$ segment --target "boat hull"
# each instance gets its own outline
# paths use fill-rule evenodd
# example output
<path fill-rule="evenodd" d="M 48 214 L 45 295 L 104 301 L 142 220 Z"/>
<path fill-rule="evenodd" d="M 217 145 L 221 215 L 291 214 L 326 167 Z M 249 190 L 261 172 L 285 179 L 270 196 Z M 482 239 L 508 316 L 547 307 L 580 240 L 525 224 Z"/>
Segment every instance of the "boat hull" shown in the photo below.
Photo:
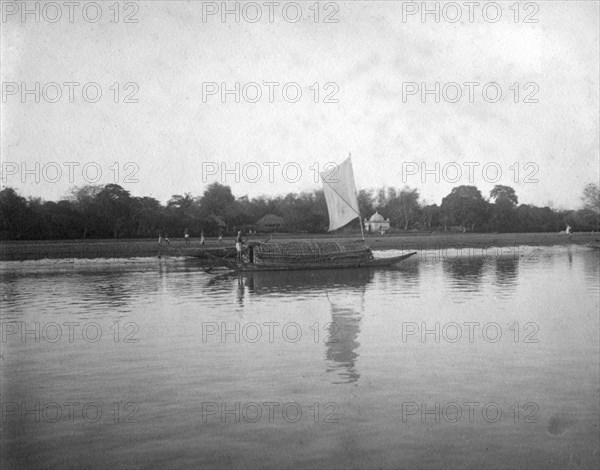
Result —
<path fill-rule="evenodd" d="M 416 251 L 405 255 L 386 258 L 377 258 L 365 261 L 355 261 L 349 262 L 343 259 L 329 263 L 302 262 L 290 263 L 271 263 L 267 264 L 239 263 L 231 264 L 230 267 L 239 271 L 277 271 L 300 270 L 331 269 L 344 269 L 373 268 L 391 266 L 399 263 L 416 254 Z"/>

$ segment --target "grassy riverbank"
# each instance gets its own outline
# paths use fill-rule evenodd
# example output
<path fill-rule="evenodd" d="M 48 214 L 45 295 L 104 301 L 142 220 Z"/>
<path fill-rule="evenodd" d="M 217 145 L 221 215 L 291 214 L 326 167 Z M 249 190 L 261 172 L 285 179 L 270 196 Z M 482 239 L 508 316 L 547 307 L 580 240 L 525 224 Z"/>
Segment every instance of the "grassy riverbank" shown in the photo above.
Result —
<path fill-rule="evenodd" d="M 183 239 L 172 239 L 170 245 L 159 247 L 156 239 L 132 239 L 130 240 L 74 240 L 52 241 L 6 241 L 0 243 L 0 261 L 14 261 L 48 259 L 84 259 L 107 258 L 152 257 L 159 256 L 180 256 L 200 251 L 199 239 L 193 239 L 187 247 Z M 366 235 L 367 243 L 375 250 L 384 250 L 393 249 L 410 251 L 433 250 L 452 248 L 468 248 L 481 249 L 492 247 L 547 246 L 577 244 L 584 245 L 600 238 L 600 233 L 575 233 L 570 237 L 564 234 L 552 233 L 416 233 L 379 235 Z M 275 240 L 294 239 L 298 240 L 325 239 L 338 240 L 352 238 L 357 238 L 357 234 L 337 235 L 275 234 L 271 238 Z M 223 247 L 234 247 L 234 238 L 224 238 Z M 254 240 L 265 240 L 269 235 L 261 234 L 244 238 Z M 207 239 L 206 248 L 219 246 L 216 239 Z"/>

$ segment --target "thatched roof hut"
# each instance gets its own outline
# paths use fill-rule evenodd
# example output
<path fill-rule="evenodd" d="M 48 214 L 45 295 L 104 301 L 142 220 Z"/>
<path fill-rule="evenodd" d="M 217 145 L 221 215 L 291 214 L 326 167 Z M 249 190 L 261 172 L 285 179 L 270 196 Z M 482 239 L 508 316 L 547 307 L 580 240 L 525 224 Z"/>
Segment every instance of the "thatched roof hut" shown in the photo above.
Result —
<path fill-rule="evenodd" d="M 280 229 L 284 226 L 284 220 L 283 218 L 273 214 L 267 214 L 255 223 L 255 226 L 258 231 L 265 231 L 269 232 L 272 231 L 276 231 Z"/>
<path fill-rule="evenodd" d="M 207 217 L 207 221 L 208 221 L 214 224 L 218 227 L 223 228 L 227 227 L 227 225 L 223 218 L 220 215 L 212 214 Z"/>

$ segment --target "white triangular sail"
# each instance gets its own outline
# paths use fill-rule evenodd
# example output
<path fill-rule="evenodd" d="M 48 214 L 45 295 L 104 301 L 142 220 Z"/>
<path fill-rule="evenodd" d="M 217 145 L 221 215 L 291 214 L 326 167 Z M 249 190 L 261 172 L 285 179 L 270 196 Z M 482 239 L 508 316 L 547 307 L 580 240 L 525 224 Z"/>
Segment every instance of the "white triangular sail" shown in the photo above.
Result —
<path fill-rule="evenodd" d="M 335 230 L 345 225 L 354 219 L 360 217 L 359 209 L 351 160 L 349 156 L 344 162 L 329 170 L 320 173 L 324 188 L 324 193 L 327 205 L 330 223 L 329 231 Z"/>

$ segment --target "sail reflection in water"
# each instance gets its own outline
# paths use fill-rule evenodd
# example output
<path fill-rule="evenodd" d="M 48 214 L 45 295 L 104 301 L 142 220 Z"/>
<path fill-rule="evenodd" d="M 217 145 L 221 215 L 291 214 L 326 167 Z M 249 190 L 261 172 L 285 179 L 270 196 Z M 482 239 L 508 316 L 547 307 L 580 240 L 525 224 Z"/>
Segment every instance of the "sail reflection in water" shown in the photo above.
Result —
<path fill-rule="evenodd" d="M 299 295 L 326 296 L 330 303 L 331 321 L 327 326 L 326 351 L 325 355 L 327 373 L 336 373 L 336 378 L 331 381 L 336 384 L 356 382 L 360 376 L 356 366 L 358 355 L 357 350 L 360 344 L 358 338 L 360 331 L 361 316 L 364 311 L 364 296 L 368 286 L 373 280 L 374 272 L 367 269 L 351 270 L 286 271 L 282 272 L 251 272 L 238 275 L 238 283 L 247 286 L 250 295 L 283 294 L 293 300 Z M 345 293 L 343 306 L 340 299 Z"/>
<path fill-rule="evenodd" d="M 331 301 L 331 311 L 332 321 L 329 327 L 329 337 L 326 343 L 327 347 L 326 358 L 330 363 L 327 369 L 328 372 L 337 372 L 340 379 L 332 381 L 335 383 L 350 383 L 355 382 L 359 379 L 360 375 L 355 367 L 358 356 L 357 350 L 359 343 L 357 340 L 360 330 L 361 314 L 364 310 L 364 307 L 360 310 L 353 308 L 340 306 Z M 364 293 L 360 296 L 364 299 Z M 364 306 L 362 300 L 360 306 Z"/>

